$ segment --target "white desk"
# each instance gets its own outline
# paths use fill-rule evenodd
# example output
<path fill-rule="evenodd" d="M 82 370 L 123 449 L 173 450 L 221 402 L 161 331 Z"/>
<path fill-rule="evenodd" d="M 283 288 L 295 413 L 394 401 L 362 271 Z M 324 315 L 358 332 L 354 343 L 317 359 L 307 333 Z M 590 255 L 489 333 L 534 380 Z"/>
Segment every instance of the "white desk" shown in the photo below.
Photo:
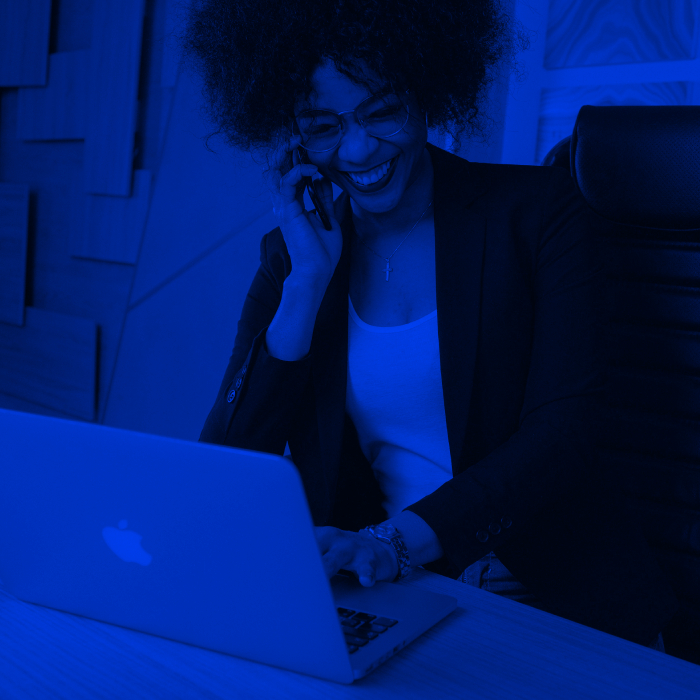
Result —
<path fill-rule="evenodd" d="M 417 570 L 400 584 L 450 594 L 460 600 L 456 611 L 366 677 L 349 686 L 327 682 L 18 601 L 0 589 L 0 699 L 39 700 L 46 698 L 77 700 L 149 698 L 208 699 L 287 698 L 292 699 L 377 698 L 388 699 L 431 698 L 544 700 L 549 698 L 611 700 L 636 699 L 673 700 L 700 699 L 700 667 L 424 570 Z"/>

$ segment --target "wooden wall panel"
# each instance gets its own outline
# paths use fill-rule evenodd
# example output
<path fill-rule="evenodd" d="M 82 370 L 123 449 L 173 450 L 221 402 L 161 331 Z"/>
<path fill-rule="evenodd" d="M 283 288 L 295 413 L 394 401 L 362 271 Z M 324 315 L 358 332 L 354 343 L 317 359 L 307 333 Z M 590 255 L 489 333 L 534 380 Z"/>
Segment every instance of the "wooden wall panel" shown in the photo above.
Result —
<path fill-rule="evenodd" d="M 89 91 L 88 120 L 84 156 L 85 179 L 84 183 L 85 193 L 128 196 L 131 192 L 132 167 L 144 9 L 145 0 L 101 0 L 94 5 Z"/>
<path fill-rule="evenodd" d="M 51 54 L 49 58 L 48 85 L 42 88 L 23 88 L 19 90 L 17 129 L 17 138 L 21 140 L 68 140 L 85 138 L 87 98 L 87 71 L 90 52 L 85 50 Z"/>
<path fill-rule="evenodd" d="M 46 84 L 47 65 L 51 11 L 51 0 L 0 0 L 0 87 L 33 86 L 42 86 Z"/>
<path fill-rule="evenodd" d="M 84 204 L 78 217 L 74 218 L 71 234 L 71 255 L 74 257 L 130 264 L 136 263 L 139 248 L 150 201 L 151 173 L 146 170 L 136 170 L 134 174 L 133 194 L 129 198 L 99 195 L 84 195 Z"/>
<path fill-rule="evenodd" d="M 50 47 L 50 52 L 68 52 L 77 50 L 90 49 L 92 44 L 91 36 L 92 30 L 93 7 L 99 0 L 54 0 L 54 7 L 52 13 L 52 25 Z"/>
<path fill-rule="evenodd" d="M 576 86 L 560 88 L 546 88 L 542 90 L 540 114 L 537 139 L 536 162 L 540 164 L 548 152 L 556 143 L 572 133 L 579 110 L 584 105 L 689 105 L 694 103 L 694 94 L 700 95 L 700 83 L 683 82 L 682 81 L 661 83 L 615 84 L 599 86 Z"/>
<path fill-rule="evenodd" d="M 97 325 L 90 320 L 27 307 L 24 327 L 20 328 L 0 323 L 0 392 L 88 420 L 94 420 L 96 387 Z"/>
<path fill-rule="evenodd" d="M 696 0 L 587 0 L 581 3 L 568 0 L 550 0 L 544 64 L 547 69 L 693 59 L 695 55 L 694 34 L 700 12 L 700 3 Z"/>
<path fill-rule="evenodd" d="M 0 183 L 0 322 L 22 326 L 24 322 L 24 311 L 29 193 L 29 186 L 24 184 Z"/>

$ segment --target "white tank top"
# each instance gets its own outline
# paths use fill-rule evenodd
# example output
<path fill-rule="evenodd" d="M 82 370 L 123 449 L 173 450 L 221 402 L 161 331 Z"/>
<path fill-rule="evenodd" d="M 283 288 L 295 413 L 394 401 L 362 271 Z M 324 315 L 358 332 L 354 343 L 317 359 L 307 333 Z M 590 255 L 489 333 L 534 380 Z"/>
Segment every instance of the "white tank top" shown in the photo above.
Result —
<path fill-rule="evenodd" d="M 349 296 L 348 341 L 348 363 L 346 409 L 356 427 L 361 449 L 371 465 L 385 497 L 383 505 L 390 518 L 433 491 L 453 477 L 447 431 L 441 379 L 437 322 L 437 310 L 411 323 L 393 327 L 373 327 L 359 319 Z"/>

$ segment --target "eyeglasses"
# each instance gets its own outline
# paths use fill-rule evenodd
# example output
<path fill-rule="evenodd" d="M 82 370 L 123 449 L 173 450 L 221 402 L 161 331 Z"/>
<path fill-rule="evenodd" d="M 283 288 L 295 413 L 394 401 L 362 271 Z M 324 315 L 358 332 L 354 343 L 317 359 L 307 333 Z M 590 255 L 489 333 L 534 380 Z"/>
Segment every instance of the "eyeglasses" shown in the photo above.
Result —
<path fill-rule="evenodd" d="M 293 125 L 293 134 L 302 136 L 300 145 L 308 151 L 315 152 L 323 152 L 331 150 L 337 146 L 341 139 L 344 128 L 340 115 L 353 113 L 358 122 L 370 135 L 383 138 L 395 135 L 405 126 L 409 117 L 409 108 L 404 95 L 399 96 L 391 91 L 371 96 L 362 101 L 355 109 L 337 113 L 327 110 L 305 110 L 295 117 Z"/>

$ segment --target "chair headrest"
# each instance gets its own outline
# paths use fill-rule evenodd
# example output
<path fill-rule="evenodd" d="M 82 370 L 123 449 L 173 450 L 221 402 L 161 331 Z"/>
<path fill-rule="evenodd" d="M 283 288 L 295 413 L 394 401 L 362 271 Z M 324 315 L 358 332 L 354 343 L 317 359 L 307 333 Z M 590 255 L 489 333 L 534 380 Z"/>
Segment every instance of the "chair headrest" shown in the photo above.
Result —
<path fill-rule="evenodd" d="M 566 170 L 570 172 L 570 151 L 571 135 L 568 135 L 552 147 L 543 160 L 541 165 L 546 166 L 552 166 L 565 168 Z"/>
<path fill-rule="evenodd" d="M 579 111 L 571 139 L 571 173 L 580 191 L 593 211 L 609 221 L 640 227 L 668 230 L 700 229 L 700 106 L 599 106 L 583 105 Z"/>

